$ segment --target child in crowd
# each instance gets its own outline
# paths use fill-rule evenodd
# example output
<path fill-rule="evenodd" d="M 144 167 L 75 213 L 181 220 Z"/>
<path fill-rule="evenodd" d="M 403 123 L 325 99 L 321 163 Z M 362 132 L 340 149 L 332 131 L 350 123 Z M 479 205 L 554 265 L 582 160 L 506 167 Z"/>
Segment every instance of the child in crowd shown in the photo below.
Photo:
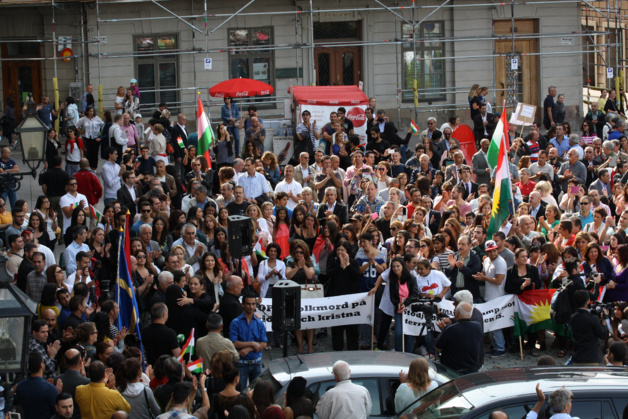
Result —
<path fill-rule="evenodd" d="M 130 80 L 130 89 L 132 89 L 133 95 L 133 97 L 139 99 L 140 97 L 140 93 L 139 88 L 137 84 L 137 80 L 134 78 Z"/>

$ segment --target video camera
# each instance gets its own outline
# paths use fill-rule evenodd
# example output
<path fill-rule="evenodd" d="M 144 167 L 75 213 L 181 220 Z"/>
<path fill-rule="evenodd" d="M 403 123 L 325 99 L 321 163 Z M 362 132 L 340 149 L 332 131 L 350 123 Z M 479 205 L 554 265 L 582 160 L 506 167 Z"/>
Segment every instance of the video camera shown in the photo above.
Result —
<path fill-rule="evenodd" d="M 439 310 L 436 304 L 440 302 L 443 298 L 437 297 L 433 298 L 435 299 L 427 298 L 415 297 L 409 301 L 408 305 L 413 313 L 419 312 L 423 313 L 426 323 L 426 325 L 432 325 L 433 323 L 434 316 L 439 317 Z"/>
<path fill-rule="evenodd" d="M 600 318 L 605 319 L 613 316 L 614 309 L 615 303 L 608 303 L 596 301 L 591 301 L 588 309 L 590 313 L 600 317 Z M 604 313 L 604 309 L 608 309 L 609 315 Z"/>

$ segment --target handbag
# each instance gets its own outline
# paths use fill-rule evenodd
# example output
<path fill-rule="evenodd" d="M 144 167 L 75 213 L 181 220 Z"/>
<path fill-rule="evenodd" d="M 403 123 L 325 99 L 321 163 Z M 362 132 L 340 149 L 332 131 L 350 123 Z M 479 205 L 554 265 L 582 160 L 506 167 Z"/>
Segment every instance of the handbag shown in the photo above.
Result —
<path fill-rule="evenodd" d="M 322 298 L 324 297 L 324 291 L 322 286 L 315 280 L 313 280 L 313 284 L 309 285 L 307 284 L 307 277 L 305 283 L 301 288 L 301 299 Z"/>
<path fill-rule="evenodd" d="M 143 390 L 145 401 L 147 406 L 147 410 L 149 414 L 151 419 L 155 419 L 155 416 L 152 411 L 151 408 L 147 395 L 146 390 L 146 388 L 144 388 L 144 392 Z"/>

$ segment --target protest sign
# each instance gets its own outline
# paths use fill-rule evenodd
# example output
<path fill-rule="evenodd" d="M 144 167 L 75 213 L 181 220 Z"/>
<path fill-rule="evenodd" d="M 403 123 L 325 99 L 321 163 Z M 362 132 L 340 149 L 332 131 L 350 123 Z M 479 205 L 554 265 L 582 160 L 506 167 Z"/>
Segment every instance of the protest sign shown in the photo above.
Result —
<path fill-rule="evenodd" d="M 333 297 L 306 299 L 301 300 L 301 330 L 313 329 L 345 325 L 372 324 L 373 320 L 374 296 L 370 296 L 366 293 L 350 294 Z M 258 307 L 256 312 L 258 316 L 265 324 L 267 331 L 272 331 L 272 298 L 264 298 Z"/>
<path fill-rule="evenodd" d="M 506 295 L 485 303 L 473 305 L 474 307 L 481 311 L 484 319 L 484 323 L 483 327 L 484 333 L 513 326 L 514 322 L 515 296 L 511 295 Z M 404 334 L 415 336 L 419 336 L 425 320 L 422 312 L 412 312 L 411 306 L 404 311 L 403 319 L 404 325 Z M 440 309 L 442 315 L 453 318 L 454 316 L 454 306 L 452 301 L 448 300 L 443 300 L 435 305 Z M 436 332 L 441 331 L 436 327 Z M 422 334 L 426 334 L 424 329 Z"/>

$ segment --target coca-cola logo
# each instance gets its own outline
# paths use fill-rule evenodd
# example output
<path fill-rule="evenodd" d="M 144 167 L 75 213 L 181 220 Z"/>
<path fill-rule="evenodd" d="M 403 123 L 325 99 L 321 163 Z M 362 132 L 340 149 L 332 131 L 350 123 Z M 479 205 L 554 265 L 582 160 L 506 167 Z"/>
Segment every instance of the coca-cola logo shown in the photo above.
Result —
<path fill-rule="evenodd" d="M 329 103 L 332 104 L 337 104 L 339 103 L 338 100 L 330 100 Z"/>
<path fill-rule="evenodd" d="M 260 92 L 260 95 L 269 95 L 270 93 L 270 91 L 268 90 L 264 90 Z"/>
<path fill-rule="evenodd" d="M 248 91 L 244 91 L 242 92 L 236 92 L 236 97 L 247 97 L 249 96 L 249 92 Z"/>
<path fill-rule="evenodd" d="M 367 120 L 365 112 L 362 108 L 358 107 L 353 107 L 347 112 L 346 117 L 351 120 L 355 128 L 363 126 L 366 122 Z"/>

